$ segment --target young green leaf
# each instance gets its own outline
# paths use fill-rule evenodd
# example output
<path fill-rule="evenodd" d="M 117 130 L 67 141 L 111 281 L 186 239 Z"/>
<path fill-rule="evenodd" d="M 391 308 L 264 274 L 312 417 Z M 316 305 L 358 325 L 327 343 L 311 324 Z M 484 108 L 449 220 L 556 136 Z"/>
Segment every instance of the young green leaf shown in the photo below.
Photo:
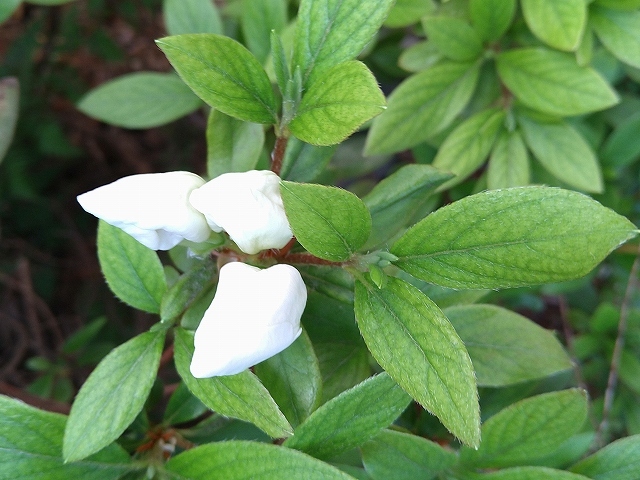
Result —
<path fill-rule="evenodd" d="M 254 169 L 258 161 L 263 148 L 265 135 L 262 125 L 240 121 L 212 108 L 209 116 L 206 133 L 207 143 L 207 174 L 209 178 L 214 178 L 224 173 L 233 172 L 244 172 Z"/>
<path fill-rule="evenodd" d="M 397 152 L 419 144 L 449 126 L 470 100 L 478 79 L 479 67 L 478 63 L 464 63 L 443 61 L 430 68 L 410 77 L 398 86 L 389 98 L 387 110 L 375 119 L 368 135 L 365 150 L 367 155 Z"/>
<path fill-rule="evenodd" d="M 295 182 L 311 182 L 317 178 L 324 171 L 336 149 L 336 146 L 322 147 L 311 145 L 300 140 L 295 137 L 290 137 L 286 149 L 280 174 L 281 178 L 287 180 Z"/>
<path fill-rule="evenodd" d="M 281 92 L 285 94 L 287 89 L 287 85 L 290 80 L 291 74 L 288 58 L 283 41 L 279 35 L 273 30 L 270 33 L 271 62 L 273 66 L 273 75 L 275 76 L 276 82 Z"/>
<path fill-rule="evenodd" d="M 589 145 L 577 131 L 565 122 L 549 123 L 541 123 L 523 116 L 519 116 L 518 121 L 523 133 L 526 143 L 538 161 L 552 174 L 569 185 L 586 192 L 601 193 L 603 189 L 603 181 L 599 163 L 594 153 Z"/>
<path fill-rule="evenodd" d="M 587 477 L 564 471 L 546 467 L 524 466 L 500 470 L 483 475 L 477 478 L 484 480 L 589 480 Z"/>
<path fill-rule="evenodd" d="M 16 78 L 9 77 L 0 79 L 0 162 L 2 162 L 11 143 L 13 138 L 18 117 L 19 109 L 19 92 L 20 94 L 19 84 Z"/>
<path fill-rule="evenodd" d="M 66 420 L 65 416 L 36 409 L 12 398 L 0 396 L 0 479 L 21 478 L 35 480 L 64 480 L 79 478 L 86 480 L 115 480 L 135 468 L 131 465 L 129 455 L 118 445 L 112 444 L 83 461 L 64 464 L 62 457 L 62 442 Z"/>
<path fill-rule="evenodd" d="M 459 18 L 442 16 L 427 16 L 422 19 L 422 23 L 425 31 L 430 42 L 434 43 L 442 55 L 452 60 L 464 62 L 474 60 L 482 54 L 483 48 L 481 39 L 477 32 L 465 21 Z"/>
<path fill-rule="evenodd" d="M 614 249 L 637 234 L 635 226 L 625 218 L 588 197 L 577 192 L 547 187 L 523 187 L 484 192 L 464 198 L 434 212 L 406 232 L 391 248 L 391 253 L 401 258 L 395 264 L 412 275 L 428 282 L 451 288 L 504 288 L 555 282 L 578 278 L 587 274 Z"/>
<path fill-rule="evenodd" d="M 171 459 L 165 466 L 166 471 L 174 474 L 182 480 L 200 480 L 205 478 L 209 480 L 245 480 L 251 478 L 265 480 L 277 480 L 303 478 L 307 480 L 354 480 L 352 477 L 330 465 L 297 451 L 273 445 L 244 441 L 227 441 L 207 444 L 184 452 Z"/>
<path fill-rule="evenodd" d="M 523 400 L 503 410 L 486 421 L 482 427 L 482 442 L 477 450 L 463 447 L 460 459 L 463 464 L 477 468 L 497 468 L 522 465 L 549 454 L 580 429 L 586 418 L 588 405 L 586 392 L 577 388 L 543 394 Z"/>
<path fill-rule="evenodd" d="M 575 51 L 579 45 L 587 20 L 587 6 L 585 0 L 521 0 L 521 6 L 525 20 L 534 35 L 550 46 L 560 50 L 569 51 Z"/>
<path fill-rule="evenodd" d="M 356 61 L 349 61 L 334 66 L 317 75 L 304 94 L 289 128 L 296 137 L 310 144 L 326 146 L 339 143 L 354 132 L 358 127 L 383 111 L 385 107 L 385 98 L 378 85 L 377 81 L 371 72 L 363 63 Z"/>
<path fill-rule="evenodd" d="M 411 399 L 385 372 L 363 382 L 329 401 L 317 410 L 295 430 L 295 435 L 285 441 L 284 446 L 302 451 L 320 459 L 331 458 L 360 445 L 371 438 L 394 421 L 406 408 Z"/>
<path fill-rule="evenodd" d="M 453 466 L 457 460 L 455 453 L 442 447 L 436 443 L 425 439 L 419 436 L 390 430 L 383 430 L 378 436 L 361 446 L 362 459 L 366 472 L 375 480 L 405 480 L 428 479 L 434 478 L 438 473 Z"/>
<path fill-rule="evenodd" d="M 311 341 L 305 331 L 289 348 L 255 366 L 255 373 L 268 389 L 286 417 L 294 428 L 304 421 L 319 404 L 322 397 L 322 379 L 318 362 Z"/>
<path fill-rule="evenodd" d="M 437 7 L 433 0 L 396 0 L 391 9 L 387 18 L 384 23 L 385 26 L 393 28 L 408 26 L 418 22 L 423 16 L 433 13 Z"/>
<path fill-rule="evenodd" d="M 220 414 L 250 422 L 274 438 L 286 437 L 292 434 L 292 428 L 269 393 L 254 374 L 247 370 L 237 375 L 207 378 L 208 379 L 195 379 L 190 372 L 189 367 L 193 353 L 193 333 L 178 327 L 175 331 L 175 357 L 176 369 L 190 391 L 208 407 Z"/>
<path fill-rule="evenodd" d="M 162 38 L 156 41 L 182 79 L 200 98 L 213 107 L 228 115 L 245 121 L 266 124 L 277 123 L 277 109 L 275 97 L 268 77 L 257 58 L 238 42 L 228 37 L 212 34 L 188 34 Z"/>
<path fill-rule="evenodd" d="M 517 130 L 510 132 L 503 131 L 498 137 L 490 156 L 488 166 L 487 179 L 488 189 L 493 189 L 523 186 L 530 184 L 530 172 L 529 157 L 525 144 L 519 131 Z"/>
<path fill-rule="evenodd" d="M 293 66 L 300 66 L 304 88 L 310 84 L 314 75 L 322 70 L 355 58 L 371 40 L 381 26 L 395 0 L 371 0 L 364 2 L 357 0 L 302 0 L 299 7 L 294 47 Z"/>
<path fill-rule="evenodd" d="M 201 101 L 180 78 L 173 74 L 150 72 L 141 72 L 124 75 L 104 83 L 92 90 L 81 99 L 77 106 L 79 110 L 89 116 L 113 125 L 127 128 L 144 129 L 166 124 L 184 116 L 195 110 L 201 105 Z"/>
<path fill-rule="evenodd" d="M 513 20 L 516 9 L 516 0 L 470 0 L 469 5 L 469 10 L 473 26 L 483 40 L 488 41 L 494 41 L 499 39 L 507 31 Z"/>
<path fill-rule="evenodd" d="M 162 321 L 170 321 L 180 316 L 186 310 L 212 285 L 216 268 L 215 264 L 209 257 L 194 268 L 182 275 L 163 297 L 161 302 L 160 315 Z"/>
<path fill-rule="evenodd" d="M 223 34 L 223 27 L 221 19 L 215 4 L 209 0 L 164 0 L 163 5 L 163 12 L 166 28 L 169 35 L 194 34 L 204 33 L 219 34 Z"/>
<path fill-rule="evenodd" d="M 555 116 L 569 116 L 580 115 L 608 108 L 619 102 L 618 96 L 608 83 L 593 69 L 579 66 L 572 55 L 541 48 L 525 48 L 506 51 L 497 56 L 497 67 L 501 79 L 518 100 L 529 107 Z"/>
<path fill-rule="evenodd" d="M 310 253 L 326 260 L 337 261 L 347 260 L 366 242 L 371 230 L 371 217 L 365 205 L 357 196 L 343 189 L 313 184 L 301 184 L 285 181 L 281 181 L 281 192 L 285 210 L 295 237 Z"/>
<path fill-rule="evenodd" d="M 99 223 L 97 239 L 98 257 L 102 271 L 109 286 L 116 296 L 126 303 L 138 309 L 152 313 L 159 313 L 162 298 L 167 288 L 164 272 L 157 254 L 117 227 L 112 226 L 101 220 Z"/>
<path fill-rule="evenodd" d="M 266 60 L 270 50 L 270 38 L 272 30 L 278 33 L 282 31 L 286 25 L 287 21 L 287 0 L 243 0 L 243 5 L 241 17 L 240 17 L 243 35 L 248 48 L 258 59 L 262 64 Z"/>
<path fill-rule="evenodd" d="M 621 61 L 636 68 L 640 68 L 640 11 L 627 12 L 623 11 L 618 11 L 594 6 L 590 13 L 590 19 L 594 30 L 600 40 L 609 51 Z"/>
<path fill-rule="evenodd" d="M 165 331 L 142 333 L 110 352 L 100 363 L 88 378 L 79 391 L 73 404 L 64 434 L 63 455 L 66 462 L 80 460 L 100 450 L 118 438 L 133 421 L 142 409 L 155 380 L 164 342 Z"/>
<path fill-rule="evenodd" d="M 600 157 L 603 163 L 608 166 L 621 167 L 626 167 L 632 163 L 640 157 L 640 135 L 637 134 L 640 130 L 640 113 L 636 113 L 617 125 L 602 147 Z"/>
<path fill-rule="evenodd" d="M 428 69 L 443 59 L 443 57 L 437 47 L 431 42 L 427 41 L 423 41 L 415 44 L 402 51 L 398 60 L 398 65 L 405 70 L 409 72 L 417 72 Z"/>
<path fill-rule="evenodd" d="M 572 472 L 588 476 L 590 478 L 601 480 L 632 480 L 636 479 L 640 468 L 640 435 L 635 435 L 617 440 L 588 457 L 578 462 L 569 469 Z"/>
<path fill-rule="evenodd" d="M 476 373 L 478 385 L 485 386 L 502 386 L 544 377 L 571 368 L 571 360 L 554 335 L 521 315 L 494 305 L 467 305 L 447 308 L 444 312 L 467 348 Z"/>
<path fill-rule="evenodd" d="M 498 134 L 504 123 L 505 113 L 502 109 L 493 108 L 481 111 L 466 120 L 452 131 L 441 146 L 432 164 L 437 169 L 454 173 L 455 177 L 439 187 L 440 192 L 463 181 L 483 164 L 492 148 Z"/>
<path fill-rule="evenodd" d="M 463 343 L 452 326 L 437 306 L 418 289 L 399 279 L 391 277 L 385 289 L 380 290 L 367 280 L 356 282 L 355 295 L 355 313 L 361 333 L 372 355 L 400 386 L 425 408 L 439 418 L 445 427 L 466 444 L 477 447 L 480 440 L 480 419 L 475 377 L 471 361 Z"/>

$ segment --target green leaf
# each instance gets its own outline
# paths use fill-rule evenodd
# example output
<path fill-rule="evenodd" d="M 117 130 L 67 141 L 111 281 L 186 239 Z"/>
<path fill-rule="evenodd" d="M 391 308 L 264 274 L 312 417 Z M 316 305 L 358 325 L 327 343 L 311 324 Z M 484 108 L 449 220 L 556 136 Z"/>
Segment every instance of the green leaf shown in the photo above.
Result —
<path fill-rule="evenodd" d="M 388 430 L 384 430 L 377 437 L 361 446 L 362 459 L 366 472 L 375 480 L 413 480 L 420 479 L 427 480 L 433 478 L 440 472 L 453 466 L 457 460 L 455 453 L 442 447 L 435 443 L 415 435 Z"/>
<path fill-rule="evenodd" d="M 434 212 L 406 232 L 391 248 L 391 252 L 400 258 L 395 264 L 412 275 L 430 283 L 452 288 L 504 288 L 556 282 L 583 277 L 614 249 L 637 234 L 635 226 L 625 218 L 588 197 L 577 192 L 547 187 L 521 187 L 484 192 L 463 198 Z"/>
<path fill-rule="evenodd" d="M 83 385 L 75 398 L 65 430 L 63 452 L 65 462 L 80 460 L 100 450 L 118 438 L 133 421 L 142 409 L 155 380 L 164 342 L 165 331 L 143 333 L 114 349 L 102 360 Z"/>
<path fill-rule="evenodd" d="M 371 217 L 365 205 L 357 196 L 343 189 L 313 184 L 301 184 L 285 181 L 281 181 L 281 192 L 285 210 L 293 232 L 299 243 L 312 254 L 324 259 L 334 261 L 343 261 L 349 259 L 366 241 L 371 230 Z"/>
<path fill-rule="evenodd" d="M 284 446 L 303 451 L 319 459 L 331 458 L 360 445 L 371 438 L 394 421 L 406 408 L 411 399 L 385 372 L 367 380 L 334 398 L 315 411 L 310 417 L 295 430 L 295 435 L 285 441 Z"/>
<path fill-rule="evenodd" d="M 541 123 L 523 116 L 519 116 L 518 121 L 523 133 L 526 143 L 538 161 L 551 173 L 559 179 L 571 186 L 586 192 L 601 193 L 604 187 L 599 163 L 594 153 L 589 145 L 575 129 L 565 122 L 549 123 Z"/>
<path fill-rule="evenodd" d="M 188 34 L 162 38 L 156 42 L 187 85 L 203 100 L 211 106 L 230 116 L 246 121 L 265 124 L 277 123 L 277 109 L 275 97 L 268 77 L 257 58 L 238 42 L 228 37 L 212 34 Z"/>
<path fill-rule="evenodd" d="M 190 421 L 198 417 L 207 411 L 206 406 L 190 392 L 184 382 L 181 382 L 171 396 L 164 413 L 163 424 L 168 425 L 174 425 Z"/>
<path fill-rule="evenodd" d="M 161 300 L 167 288 L 163 268 L 157 254 L 117 227 L 112 226 L 101 220 L 98 227 L 97 244 L 99 262 L 106 280 L 110 288 L 116 296 L 126 303 L 138 309 L 152 313 L 159 313 Z"/>
<path fill-rule="evenodd" d="M 442 55 L 456 61 L 470 61 L 479 57 L 483 51 L 483 47 L 481 39 L 476 31 L 465 21 L 458 18 L 442 16 L 427 16 L 422 19 L 422 23 L 425 31 L 430 42 L 434 43 Z"/>
<path fill-rule="evenodd" d="M 302 0 L 298 11 L 297 24 L 294 46 L 293 66 L 300 66 L 303 84 L 306 88 L 316 73 L 343 62 L 354 59 L 372 39 L 381 26 L 395 0 L 371 0 L 364 2 L 357 0 Z"/>
<path fill-rule="evenodd" d="M 590 18 L 593 27 L 599 39 L 610 52 L 621 61 L 636 68 L 640 68 L 640 11 L 627 12 L 625 11 L 618 11 L 594 6 L 590 13 Z"/>
<path fill-rule="evenodd" d="M 580 115 L 608 108 L 618 103 L 618 96 L 606 81 L 593 69 L 579 66 L 572 55 L 541 48 L 512 49 L 497 56 L 497 69 L 502 80 L 520 102 L 529 107 L 555 116 L 569 116 Z"/>
<path fill-rule="evenodd" d="M 460 459 L 463 464 L 477 468 L 496 468 L 522 465 L 549 454 L 580 429 L 586 418 L 588 405 L 586 392 L 579 389 L 571 389 L 543 394 L 523 400 L 506 408 L 486 421 L 482 427 L 482 442 L 478 450 L 462 447 Z"/>
<path fill-rule="evenodd" d="M 265 136 L 263 127 L 259 124 L 244 122 L 233 118 L 217 110 L 212 109 L 209 116 L 206 133 L 207 143 L 207 174 L 209 178 L 214 178 L 224 173 L 233 172 L 244 172 L 254 169 L 259 159 L 264 143 Z"/>
<path fill-rule="evenodd" d="M 587 6 L 585 0 L 521 0 L 521 6 L 525 20 L 534 35 L 550 46 L 560 50 L 569 51 L 575 51 L 580 43 L 587 21 Z"/>
<path fill-rule="evenodd" d="M 304 94 L 289 128 L 296 137 L 310 144 L 327 146 L 339 143 L 354 132 L 358 127 L 383 111 L 385 107 L 385 99 L 374 76 L 362 62 L 350 61 L 333 66 L 315 77 Z"/>
<path fill-rule="evenodd" d="M 149 72 L 141 72 L 124 75 L 104 83 L 92 90 L 81 99 L 77 106 L 79 110 L 91 117 L 116 126 L 135 129 L 144 129 L 166 124 L 184 116 L 197 109 L 202 104 L 198 98 L 180 78 L 173 74 Z"/>
<path fill-rule="evenodd" d="M 318 362 L 311 341 L 305 331 L 289 348 L 255 366 L 255 373 L 269 390 L 289 422 L 294 428 L 304 421 L 319 404 L 322 397 L 322 378 Z"/>
<path fill-rule="evenodd" d="M 297 451 L 273 445 L 244 441 L 227 441 L 207 444 L 184 452 L 171 459 L 165 466 L 166 471 L 176 474 L 182 480 L 246 480 L 250 479 L 275 480 L 303 478 L 307 480 L 354 480 L 352 477 L 325 463 Z"/>
<path fill-rule="evenodd" d="M 162 299 L 160 311 L 160 317 L 163 322 L 173 320 L 181 315 L 200 297 L 202 293 L 207 291 L 213 285 L 213 277 L 216 271 L 216 264 L 209 257 L 200 262 L 197 266 L 180 276 L 176 283 L 169 289 Z"/>
<path fill-rule="evenodd" d="M 477 477 L 478 480 L 588 480 L 588 478 L 583 476 L 560 470 L 545 467 L 525 466 L 506 469 L 482 475 Z"/>
<path fill-rule="evenodd" d="M 607 139 L 601 149 L 601 159 L 604 164 L 616 167 L 626 167 L 632 163 L 640 157 L 640 135 L 637 134 L 640 130 L 640 112 L 626 119 L 618 125 Z"/>
<path fill-rule="evenodd" d="M 243 35 L 246 44 L 249 49 L 258 59 L 263 64 L 267 58 L 270 50 L 270 38 L 272 30 L 278 33 L 282 31 L 287 23 L 287 0 L 243 0 L 243 5 L 241 17 L 240 17 Z"/>
<path fill-rule="evenodd" d="M 511 132 L 503 131 L 498 137 L 490 156 L 487 175 L 488 188 L 493 189 L 504 188 L 529 185 L 530 179 L 530 171 L 529 158 L 527 150 L 521 134 L 517 129 Z"/>
<path fill-rule="evenodd" d="M 95 338 L 107 322 L 107 318 L 104 315 L 93 320 L 67 338 L 62 346 L 61 351 L 66 354 L 69 355 L 79 352 L 84 348 Z"/>
<path fill-rule="evenodd" d="M 223 25 L 219 14 L 214 2 L 207 0 L 164 0 L 163 5 L 163 12 L 166 28 L 169 35 L 194 34 L 204 33 L 217 34 L 223 33 Z"/>
<path fill-rule="evenodd" d="M 427 41 L 423 41 L 415 44 L 402 51 L 398 60 L 398 65 L 405 70 L 412 72 L 417 72 L 428 69 L 440 61 L 442 57 L 439 50 L 432 42 Z"/>
<path fill-rule="evenodd" d="M 353 304 L 353 278 L 347 271 L 329 266 L 313 265 L 305 266 L 301 265 L 297 267 L 309 288 L 317 291 L 333 299 L 349 304 Z"/>
<path fill-rule="evenodd" d="M 308 144 L 294 137 L 290 137 L 288 141 L 280 174 L 281 178 L 287 180 L 297 182 L 310 182 L 321 176 L 336 150 L 336 146 L 321 147 Z"/>
<path fill-rule="evenodd" d="M 493 41 L 497 40 L 505 34 L 512 22 L 516 9 L 516 0 L 470 0 L 469 5 L 469 11 L 474 28 L 483 40 L 488 41 Z"/>
<path fill-rule="evenodd" d="M 401 27 L 411 25 L 419 21 L 424 16 L 432 13 L 436 10 L 436 6 L 433 0 L 396 0 L 387 18 L 384 23 L 385 26 L 393 28 Z"/>
<path fill-rule="evenodd" d="M 13 14 L 21 4 L 22 0 L 4 0 L 0 5 L 0 24 L 6 20 L 13 15 Z"/>
<path fill-rule="evenodd" d="M 429 165 L 410 164 L 404 166 L 378 183 L 363 199 L 363 201 L 371 213 L 372 221 L 372 233 L 368 240 L 366 245 L 372 247 L 382 244 L 408 224 L 424 201 L 440 185 L 451 178 L 451 174 L 441 172 Z"/>
<path fill-rule="evenodd" d="M 51 6 L 62 5 L 68 3 L 70 3 L 77 0 L 27 0 L 27 3 L 38 5 L 47 6 Z"/>
<path fill-rule="evenodd" d="M 425 408 L 439 418 L 445 427 L 466 444 L 476 447 L 480 440 L 480 419 L 475 377 L 471 361 L 463 343 L 452 326 L 437 306 L 417 288 L 397 278 L 389 278 L 386 288 L 380 290 L 366 280 L 356 282 L 355 293 L 355 313 L 361 333 L 372 355 L 400 386 Z"/>
<path fill-rule="evenodd" d="M 0 479 L 59 480 L 77 479 L 88 480 L 115 480 L 128 471 L 133 470 L 128 454 L 116 444 L 112 444 L 84 461 L 64 464 L 62 457 L 62 441 L 66 420 L 65 416 L 36 409 L 12 398 L 0 396 Z"/>
<path fill-rule="evenodd" d="M 556 337 L 549 331 L 542 328 L 523 316 L 500 307 L 491 305 L 468 305 L 447 308 L 444 312 L 467 348 L 475 370 L 478 384 L 482 386 L 502 386 L 545 377 L 572 367 L 571 360 Z"/>
<path fill-rule="evenodd" d="M 18 80 L 12 77 L 8 77 L 0 79 L 0 161 L 1 163 L 6 154 L 12 141 L 15 132 L 19 111 L 19 102 L 20 92 Z"/>
<path fill-rule="evenodd" d="M 614 9 L 627 11 L 634 10 L 640 7 L 640 0 L 595 0 L 594 4 L 601 6 Z"/>
<path fill-rule="evenodd" d="M 209 378 L 205 379 L 196 379 L 191 375 L 189 367 L 193 353 L 193 333 L 178 327 L 175 331 L 175 363 L 179 374 L 191 392 L 208 407 L 219 414 L 247 421 L 252 423 L 275 439 L 292 435 L 292 428 L 269 393 L 256 376 L 248 370 L 236 375 Z"/>
<path fill-rule="evenodd" d="M 473 93 L 478 79 L 479 67 L 478 63 L 462 63 L 443 61 L 430 68 L 410 77 L 398 86 L 389 97 L 387 110 L 375 119 L 368 135 L 365 150 L 367 155 L 397 152 L 419 144 L 448 127 L 469 102 Z"/>
<path fill-rule="evenodd" d="M 640 435 L 635 435 L 617 440 L 595 453 L 572 466 L 569 470 L 575 473 L 581 474 L 596 480 L 637 480 L 640 469 Z"/>
<path fill-rule="evenodd" d="M 493 108 L 479 112 L 463 122 L 452 131 L 440 147 L 432 165 L 439 170 L 453 172 L 456 177 L 440 186 L 439 190 L 447 189 L 463 181 L 483 164 L 487 157 L 505 120 L 505 112 L 501 109 Z"/>
<path fill-rule="evenodd" d="M 321 343 L 313 345 L 317 354 L 323 381 L 322 399 L 323 403 L 362 382 L 372 375 L 368 351 L 364 345 L 355 345 L 344 343 Z"/>

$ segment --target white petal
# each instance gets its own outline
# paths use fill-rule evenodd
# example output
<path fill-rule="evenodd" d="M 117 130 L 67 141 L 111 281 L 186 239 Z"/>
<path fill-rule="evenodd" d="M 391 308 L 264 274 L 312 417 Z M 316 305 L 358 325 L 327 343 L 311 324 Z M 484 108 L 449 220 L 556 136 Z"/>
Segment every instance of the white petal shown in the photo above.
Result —
<path fill-rule="evenodd" d="M 168 250 L 184 239 L 200 243 L 209 237 L 210 230 L 204 216 L 192 207 L 187 199 L 192 191 L 204 184 L 204 180 L 198 176 L 189 172 L 176 172 L 145 174 L 128 176 L 78 196 L 77 200 L 86 211 L 114 226 L 119 227 L 146 246 L 155 250 Z"/>
<path fill-rule="evenodd" d="M 195 334 L 194 343 L 195 349 L 191 364 L 191 372 L 194 377 L 201 378 L 236 374 L 284 350 L 301 334 L 300 319 L 306 303 L 307 294 L 305 285 L 298 271 L 292 266 L 281 264 L 262 270 L 246 264 L 237 262 L 224 265 L 220 271 L 220 279 L 214 300 L 206 312 Z"/>
<path fill-rule="evenodd" d="M 285 213 L 280 192 L 280 178 L 272 171 L 254 171 L 222 174 L 191 193 L 190 202 L 196 209 L 204 214 L 212 230 L 218 227 L 225 230 L 243 252 L 251 254 L 267 249 L 284 247 L 293 236 Z"/>

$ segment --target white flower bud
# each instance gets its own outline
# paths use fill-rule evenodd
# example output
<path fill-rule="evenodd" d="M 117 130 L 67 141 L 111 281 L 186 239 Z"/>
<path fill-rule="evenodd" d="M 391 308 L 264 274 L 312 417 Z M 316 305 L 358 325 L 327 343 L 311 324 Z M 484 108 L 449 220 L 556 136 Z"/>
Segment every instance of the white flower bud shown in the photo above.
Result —
<path fill-rule="evenodd" d="M 267 249 L 284 247 L 293 236 L 284 209 L 280 192 L 280 178 L 272 171 L 253 171 L 238 173 L 228 173 L 218 176 L 192 192 L 190 199 L 191 204 L 206 217 L 210 227 L 215 231 L 225 230 L 243 252 L 251 254 Z"/>
<path fill-rule="evenodd" d="M 195 333 L 194 343 L 195 349 L 190 368 L 192 375 L 197 378 L 233 375 L 275 355 L 289 346 L 301 333 L 300 321 L 307 299 L 306 287 L 299 272 L 291 265 L 279 264 L 263 270 L 243 263 L 236 262 L 226 264 L 221 268 L 219 282 L 215 296 Z"/>
<path fill-rule="evenodd" d="M 198 176 L 189 172 L 178 171 L 165 173 L 143 174 L 128 176 L 78 196 L 77 199 L 83 209 L 106 222 L 123 230 L 144 245 L 154 250 L 169 250 L 184 239 L 196 242 L 202 242 L 208 238 L 211 231 L 204 216 L 192 207 L 188 200 L 190 193 L 204 184 L 204 180 Z"/>

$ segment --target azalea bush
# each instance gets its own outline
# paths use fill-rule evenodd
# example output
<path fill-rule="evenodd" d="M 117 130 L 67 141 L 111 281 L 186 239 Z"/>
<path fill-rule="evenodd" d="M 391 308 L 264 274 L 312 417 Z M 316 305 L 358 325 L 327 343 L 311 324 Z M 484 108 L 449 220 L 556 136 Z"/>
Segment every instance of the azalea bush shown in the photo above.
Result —
<path fill-rule="evenodd" d="M 76 105 L 86 115 L 116 126 L 140 130 L 166 124 L 192 112 L 206 111 L 207 152 L 200 171 L 181 170 L 130 175 L 77 196 L 83 210 L 98 218 L 97 255 L 108 287 L 123 303 L 154 316 L 154 326 L 107 353 L 79 389 L 68 417 L 40 410 L 0 396 L 0 478 L 351 479 L 635 479 L 640 465 L 640 417 L 637 405 L 640 325 L 634 291 L 638 265 L 625 251 L 635 251 L 637 209 L 620 200 L 635 187 L 622 179 L 638 172 L 636 97 L 620 95 L 618 80 L 631 82 L 640 67 L 640 2 L 633 0 L 448 0 L 341 0 L 264 0 L 228 2 L 222 11 L 209 0 L 163 1 L 167 35 L 156 42 L 176 72 L 138 72 L 116 78 L 88 92 Z M 623 285 L 599 306 L 567 309 L 563 339 L 514 310 L 534 309 L 545 295 L 562 300 L 589 292 L 597 277 Z M 99 330 L 90 324 L 83 338 L 87 344 Z"/>

